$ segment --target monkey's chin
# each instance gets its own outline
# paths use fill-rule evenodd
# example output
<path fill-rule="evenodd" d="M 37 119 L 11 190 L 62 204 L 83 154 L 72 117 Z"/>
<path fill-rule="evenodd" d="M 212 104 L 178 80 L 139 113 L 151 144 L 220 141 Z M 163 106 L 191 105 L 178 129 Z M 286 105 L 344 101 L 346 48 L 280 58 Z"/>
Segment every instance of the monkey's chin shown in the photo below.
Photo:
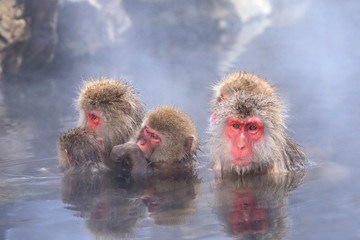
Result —
<path fill-rule="evenodd" d="M 242 167 L 250 165 L 252 163 L 251 160 L 246 159 L 242 159 L 239 158 L 235 159 L 231 160 L 231 161 L 234 165 Z"/>

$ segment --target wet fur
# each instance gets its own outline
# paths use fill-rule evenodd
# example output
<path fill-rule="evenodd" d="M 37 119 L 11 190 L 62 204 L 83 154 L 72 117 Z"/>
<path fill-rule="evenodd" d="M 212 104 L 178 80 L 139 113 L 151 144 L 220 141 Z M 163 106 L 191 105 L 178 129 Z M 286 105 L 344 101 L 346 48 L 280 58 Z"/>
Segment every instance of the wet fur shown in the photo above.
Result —
<path fill-rule="evenodd" d="M 60 165 L 66 169 L 76 169 L 87 170 L 96 169 L 104 167 L 102 163 L 101 146 L 100 142 L 96 139 L 96 135 L 92 132 L 88 130 L 81 128 L 75 128 L 70 130 L 59 138 L 58 148 L 59 160 Z M 70 165 L 68 159 L 70 156 L 74 162 Z"/>

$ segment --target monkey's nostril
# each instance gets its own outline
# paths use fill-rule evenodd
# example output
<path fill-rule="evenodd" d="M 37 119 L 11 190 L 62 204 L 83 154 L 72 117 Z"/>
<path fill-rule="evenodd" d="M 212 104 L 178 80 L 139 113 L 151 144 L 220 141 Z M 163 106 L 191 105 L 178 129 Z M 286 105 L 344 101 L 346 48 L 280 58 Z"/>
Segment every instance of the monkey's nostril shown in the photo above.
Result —
<path fill-rule="evenodd" d="M 241 150 L 245 149 L 245 145 L 244 145 L 240 147 Z"/>

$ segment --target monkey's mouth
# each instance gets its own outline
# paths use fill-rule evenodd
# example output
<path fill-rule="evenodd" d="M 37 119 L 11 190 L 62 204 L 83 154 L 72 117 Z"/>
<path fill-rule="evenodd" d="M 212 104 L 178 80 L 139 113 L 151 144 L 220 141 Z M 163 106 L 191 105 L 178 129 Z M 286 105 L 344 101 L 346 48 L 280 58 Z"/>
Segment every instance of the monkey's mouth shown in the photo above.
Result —
<path fill-rule="evenodd" d="M 251 160 L 247 159 L 242 159 L 239 158 L 231 160 L 232 163 L 237 166 L 241 166 L 241 167 L 250 165 L 252 163 Z"/>

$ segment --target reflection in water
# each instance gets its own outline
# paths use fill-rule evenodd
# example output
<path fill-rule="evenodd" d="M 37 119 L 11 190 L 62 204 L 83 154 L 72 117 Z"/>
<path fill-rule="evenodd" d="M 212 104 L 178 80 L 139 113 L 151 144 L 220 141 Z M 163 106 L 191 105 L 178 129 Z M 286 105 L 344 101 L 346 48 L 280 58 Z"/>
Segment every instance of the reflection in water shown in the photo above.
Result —
<path fill-rule="evenodd" d="M 100 172 L 92 174 L 77 174 L 74 172 L 70 171 L 65 173 L 62 183 L 62 194 L 63 202 L 69 205 L 65 208 L 75 211 L 75 215 L 86 219 L 86 226 L 93 235 L 106 237 L 129 237 L 134 236 L 135 229 L 137 224 L 145 215 L 145 207 L 142 202 L 140 197 L 143 190 L 141 184 L 136 184 L 130 183 L 114 174 L 107 172 Z"/>
<path fill-rule="evenodd" d="M 2 132 L 0 137 L 0 141 L 7 144 L 0 144 L 1 159 L 19 159 L 25 156 L 30 156 L 29 150 L 31 147 L 30 141 L 25 142 L 24 139 L 28 140 L 32 140 L 34 138 L 32 130 L 32 122 L 23 122 L 19 120 L 12 118 L 7 108 L 9 107 L 4 100 L 4 93 L 0 88 L 0 126 L 2 129 L 6 129 L 6 131 Z"/>
<path fill-rule="evenodd" d="M 86 225 L 88 229 L 94 236 L 104 238 L 122 238 L 135 237 L 137 227 L 146 214 L 146 210 L 150 213 L 150 217 L 158 225 L 175 225 L 184 224 L 188 217 L 196 213 L 197 204 L 200 180 L 192 173 L 180 174 L 172 178 L 160 175 L 150 177 L 143 179 L 127 179 L 120 177 L 116 174 L 109 172 L 99 172 L 91 174 L 78 174 L 72 170 L 65 173 L 62 183 L 62 194 L 63 202 L 67 204 L 66 208 L 76 212 L 75 215 L 86 219 Z"/>
<path fill-rule="evenodd" d="M 297 188 L 302 181 L 305 172 L 301 171 L 280 175 L 256 175 L 239 177 L 234 175 L 223 176 L 216 179 L 217 186 L 217 190 L 215 194 L 216 198 L 216 212 L 221 222 L 225 223 L 225 230 L 228 234 L 240 236 L 246 239 L 285 239 L 288 230 L 287 219 L 287 200 L 289 192 Z"/>
<path fill-rule="evenodd" d="M 186 223 L 188 217 L 196 213 L 198 198 L 200 181 L 195 173 L 190 172 L 181 174 L 172 179 L 167 176 L 152 177 L 148 183 L 142 198 L 149 212 L 151 217 L 157 225 L 177 225 Z"/>
<path fill-rule="evenodd" d="M 63 202 L 69 205 L 65 208 L 75 211 L 75 215 L 86 219 L 86 227 L 96 236 L 110 236 L 127 237 L 134 236 L 135 227 L 138 221 L 144 218 L 145 214 L 145 209 L 140 198 L 142 187 L 141 185 L 132 185 L 124 179 L 120 178 L 116 175 L 109 172 L 99 172 L 92 174 L 77 174 L 77 172 L 70 171 L 65 173 L 62 183 L 62 194 Z"/>

